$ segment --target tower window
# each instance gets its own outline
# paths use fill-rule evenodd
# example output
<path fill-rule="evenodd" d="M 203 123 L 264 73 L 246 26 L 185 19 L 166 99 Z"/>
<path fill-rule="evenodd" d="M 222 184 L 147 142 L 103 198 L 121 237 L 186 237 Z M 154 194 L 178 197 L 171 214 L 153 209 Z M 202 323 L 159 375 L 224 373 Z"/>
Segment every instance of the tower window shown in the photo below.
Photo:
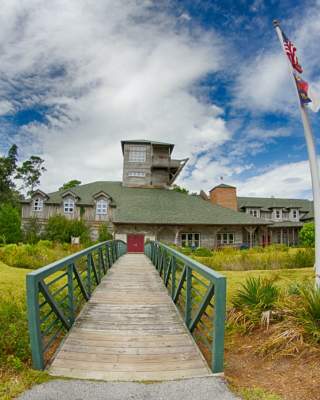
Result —
<path fill-rule="evenodd" d="M 131 171 L 129 172 L 128 173 L 128 177 L 145 177 L 145 173 L 144 172 L 136 171 Z"/>
<path fill-rule="evenodd" d="M 133 145 L 135 146 L 130 146 L 129 151 L 129 162 L 145 162 L 146 160 L 146 146 L 145 146 Z"/>

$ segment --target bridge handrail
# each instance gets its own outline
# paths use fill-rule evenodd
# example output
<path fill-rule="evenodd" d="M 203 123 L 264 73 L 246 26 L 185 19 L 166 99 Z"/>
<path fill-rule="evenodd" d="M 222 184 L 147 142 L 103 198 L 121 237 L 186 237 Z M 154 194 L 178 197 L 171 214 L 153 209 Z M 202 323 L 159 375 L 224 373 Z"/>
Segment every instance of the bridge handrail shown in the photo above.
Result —
<path fill-rule="evenodd" d="M 102 278 L 112 266 L 115 261 L 127 251 L 126 243 L 120 240 L 109 240 L 92 246 L 31 272 L 26 275 L 27 297 L 27 307 L 29 331 L 33 365 L 34 369 L 43 369 L 66 331 L 70 329 L 74 322 L 75 318 L 80 311 L 85 301 L 89 300 L 94 289 L 100 283 Z"/>
<path fill-rule="evenodd" d="M 145 253 L 152 261 L 170 292 L 172 299 L 181 313 L 183 314 L 185 324 L 194 337 L 207 360 L 210 364 L 211 368 L 214 373 L 219 373 L 223 371 L 224 344 L 225 316 L 226 310 L 226 278 L 217 272 L 203 265 L 195 260 L 164 244 L 157 241 L 151 241 L 145 244 Z"/>

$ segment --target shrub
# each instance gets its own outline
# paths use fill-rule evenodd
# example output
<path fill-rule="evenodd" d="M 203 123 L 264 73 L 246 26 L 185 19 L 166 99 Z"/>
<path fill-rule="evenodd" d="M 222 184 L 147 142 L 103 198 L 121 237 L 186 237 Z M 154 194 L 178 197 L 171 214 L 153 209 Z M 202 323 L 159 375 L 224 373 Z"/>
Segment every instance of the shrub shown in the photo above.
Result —
<path fill-rule="evenodd" d="M 21 224 L 21 220 L 19 211 L 15 208 L 8 204 L 4 204 L 0 206 L 0 243 L 16 243 L 22 240 Z"/>
<path fill-rule="evenodd" d="M 314 266 L 315 258 L 314 250 L 312 249 L 299 249 L 289 257 L 287 268 L 305 268 Z"/>
<path fill-rule="evenodd" d="M 24 299 L 19 296 L 14 296 L 8 293 L 0 293 L 0 333 L 1 337 L 0 346 L 0 363 L 9 363 L 13 368 L 18 369 L 21 367 L 22 363 L 30 359 L 28 329 L 27 330 L 26 308 Z"/>
<path fill-rule="evenodd" d="M 196 256 L 203 257 L 210 257 L 212 256 L 212 252 L 209 249 L 200 247 L 196 249 L 193 254 Z"/>
<path fill-rule="evenodd" d="M 299 233 L 299 239 L 302 245 L 306 246 L 307 247 L 314 247 L 315 245 L 315 227 L 313 222 L 309 222 L 311 223 L 306 223 L 302 228 Z"/>
<path fill-rule="evenodd" d="M 111 240 L 113 237 L 111 233 L 109 232 L 107 224 L 101 224 L 99 228 L 99 237 L 98 235 L 99 242 L 108 241 L 106 240 Z"/>
<path fill-rule="evenodd" d="M 68 242 L 70 241 L 69 226 L 69 222 L 64 216 L 60 215 L 56 215 L 49 218 L 48 221 L 46 228 L 46 238 L 53 241 L 58 241 L 62 243 L 64 242 Z"/>
<path fill-rule="evenodd" d="M 181 247 L 180 251 L 185 255 L 189 256 L 189 255 L 193 254 L 193 250 L 189 247 Z"/>
<path fill-rule="evenodd" d="M 71 236 L 76 237 L 80 237 L 82 243 L 86 243 L 90 241 L 89 234 L 89 230 L 84 221 L 80 220 L 69 220 L 64 216 L 60 215 L 56 215 L 49 218 L 46 228 L 46 232 L 45 237 L 52 241 L 57 241 L 61 243 L 69 243 L 71 239 Z"/>
<path fill-rule="evenodd" d="M 40 241 L 36 244 L 12 244 L 0 247 L 0 261 L 1 261 L 10 266 L 21 268 L 33 269 L 41 267 L 57 260 L 79 250 L 78 246 L 75 248 L 68 244 L 63 245 L 54 243 L 49 241 Z"/>
<path fill-rule="evenodd" d="M 41 226 L 37 218 L 36 217 L 32 217 L 24 227 L 24 241 L 28 243 L 33 244 L 37 243 L 40 239 L 41 235 Z"/>
<path fill-rule="evenodd" d="M 81 220 L 68 220 L 67 227 L 69 237 L 68 241 L 72 240 L 71 239 L 71 236 L 76 237 L 80 237 L 82 243 L 83 242 L 84 243 L 90 240 L 89 235 L 89 230 L 85 223 Z"/>

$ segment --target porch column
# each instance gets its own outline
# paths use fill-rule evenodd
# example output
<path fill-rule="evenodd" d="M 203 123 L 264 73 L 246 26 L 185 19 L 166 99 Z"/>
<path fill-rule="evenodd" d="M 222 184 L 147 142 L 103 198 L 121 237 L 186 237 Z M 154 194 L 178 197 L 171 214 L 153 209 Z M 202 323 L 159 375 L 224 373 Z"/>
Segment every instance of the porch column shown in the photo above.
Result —
<path fill-rule="evenodd" d="M 176 226 L 175 231 L 175 235 L 174 244 L 177 246 L 179 246 L 179 235 L 181 231 L 181 228 L 177 228 Z"/>
<path fill-rule="evenodd" d="M 292 231 L 292 240 L 294 246 L 295 244 L 295 229 L 293 226 Z"/>
<path fill-rule="evenodd" d="M 256 227 L 245 227 L 245 228 L 249 234 L 249 247 L 252 248 L 253 246 L 253 235 L 256 229 Z"/>
<path fill-rule="evenodd" d="M 281 228 L 280 231 L 280 243 L 283 244 L 283 228 Z"/>

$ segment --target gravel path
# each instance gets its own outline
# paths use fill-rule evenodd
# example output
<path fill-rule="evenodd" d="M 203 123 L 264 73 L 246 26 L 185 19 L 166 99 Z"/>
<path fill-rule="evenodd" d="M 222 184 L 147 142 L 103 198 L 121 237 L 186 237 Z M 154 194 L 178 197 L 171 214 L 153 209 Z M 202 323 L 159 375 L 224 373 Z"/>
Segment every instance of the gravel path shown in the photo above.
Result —
<path fill-rule="evenodd" d="M 233 400 L 240 399 L 229 391 L 222 379 L 215 377 L 208 377 L 204 378 L 195 378 L 151 384 L 119 382 L 118 383 L 102 382 L 96 382 L 80 380 L 56 380 L 35 386 L 21 395 L 18 399 L 23 400 L 126 400 L 227 400 Z"/>

